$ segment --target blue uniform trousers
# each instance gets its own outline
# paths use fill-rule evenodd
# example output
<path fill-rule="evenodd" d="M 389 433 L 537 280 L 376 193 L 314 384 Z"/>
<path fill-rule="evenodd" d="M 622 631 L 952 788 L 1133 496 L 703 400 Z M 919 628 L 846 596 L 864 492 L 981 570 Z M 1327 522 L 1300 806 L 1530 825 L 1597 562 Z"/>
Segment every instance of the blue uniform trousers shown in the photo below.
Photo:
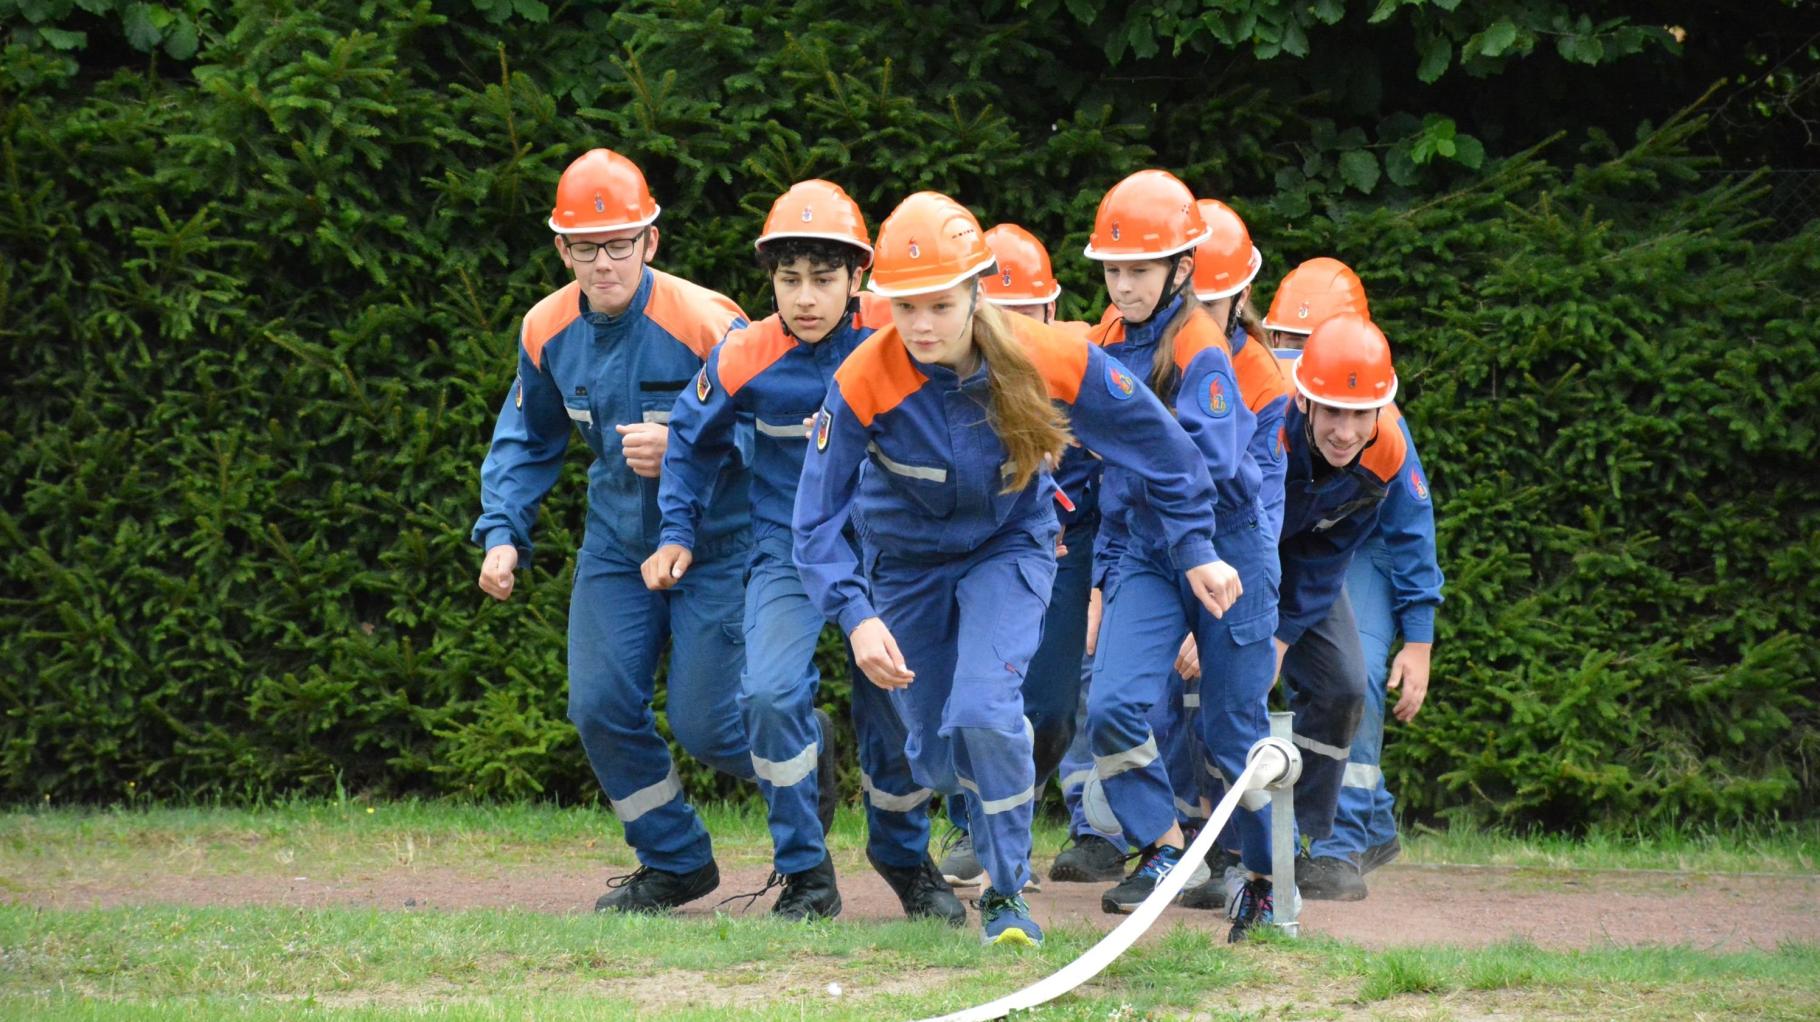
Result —
<path fill-rule="evenodd" d="M 1016 896 L 1027 879 L 1035 785 L 1032 730 L 1024 714 L 1022 686 L 1039 642 L 1056 570 L 1053 546 L 1056 527 L 1051 519 L 1026 528 L 1009 528 L 994 535 L 973 552 L 948 560 L 913 559 L 867 550 L 867 570 L 872 597 L 914 677 L 911 684 L 890 694 L 907 727 L 906 751 L 917 783 L 947 795 L 968 792 L 969 828 L 976 850 L 996 892 Z"/>
<path fill-rule="evenodd" d="M 1237 776 L 1252 745 L 1268 733 L 1267 699 L 1275 650 L 1268 640 L 1275 630 L 1279 567 L 1260 509 L 1220 516 L 1214 543 L 1220 558 L 1237 570 L 1245 591 L 1223 618 L 1215 619 L 1201 607 L 1180 571 L 1158 562 L 1134 546 L 1123 555 L 1113 592 L 1108 594 L 1089 696 L 1088 737 L 1105 793 L 1127 839 L 1140 848 L 1154 843 L 1177 821 L 1176 792 L 1165 764 L 1163 744 L 1150 719 L 1159 702 L 1180 707 L 1180 681 L 1172 687 L 1173 663 L 1187 628 L 1194 627 L 1202 665 L 1201 734 L 1217 766 Z M 1237 843 L 1248 868 L 1269 872 L 1268 811 L 1239 810 L 1233 816 Z M 1198 797 L 1199 785 L 1185 778 L 1182 787 L 1188 798 Z"/>
<path fill-rule="evenodd" d="M 1317 857 L 1354 858 L 1369 848 L 1387 843 L 1396 837 L 1393 799 L 1383 780 L 1381 761 L 1390 649 L 1396 630 L 1390 574 L 1392 557 L 1382 541 L 1374 537 L 1356 551 L 1345 586 L 1356 618 L 1367 680 L 1363 713 L 1344 772 L 1331 836 L 1313 843 L 1309 853 Z"/>
<path fill-rule="evenodd" d="M 1294 740 L 1301 751 L 1304 765 L 1294 793 L 1298 830 L 1302 836 L 1317 842 L 1330 836 L 1343 777 L 1365 704 L 1366 674 L 1359 636 L 1347 591 L 1342 587 L 1325 619 L 1304 633 L 1286 652 L 1281 672 L 1294 718 Z"/>
<path fill-rule="evenodd" d="M 1075 740 L 1082 699 L 1084 651 L 1088 601 L 1092 584 L 1092 558 L 1098 519 L 1074 524 L 1064 535 L 1065 554 L 1059 558 L 1049 606 L 1043 625 L 1042 639 L 1023 683 L 1024 712 L 1034 731 L 1034 759 L 1036 783 L 1039 790 L 1057 770 Z M 947 801 L 951 823 L 963 830 L 967 830 L 968 794 Z"/>
<path fill-rule="evenodd" d="M 711 839 L 687 801 L 667 745 L 656 730 L 653 708 L 656 670 L 667 639 L 670 643 L 666 704 L 670 728 L 683 749 L 713 768 L 743 778 L 753 777 L 749 746 L 736 699 L 745 646 L 739 623 L 747 545 L 743 536 L 736 545 L 698 560 L 675 588 L 659 594 L 644 587 L 639 560 L 621 552 L 578 553 L 570 609 L 569 638 L 569 714 L 598 779 L 641 864 L 670 872 L 692 872 L 712 859 Z"/>
<path fill-rule="evenodd" d="M 790 533 L 762 528 L 753 553 L 746 587 L 745 628 L 746 661 L 738 700 L 751 742 L 751 763 L 767 805 L 776 872 L 795 875 L 821 863 L 827 852 L 817 813 L 819 787 L 837 780 L 818 776 L 817 755 L 826 736 L 819 734 L 814 716 L 820 674 L 812 660 L 825 620 L 808 597 L 792 557 Z M 911 780 L 903 748 L 904 729 L 886 695 L 854 671 L 852 711 L 868 805 L 869 844 L 876 857 L 889 866 L 915 866 L 927 855 L 928 817 L 921 809 L 930 795 Z"/>

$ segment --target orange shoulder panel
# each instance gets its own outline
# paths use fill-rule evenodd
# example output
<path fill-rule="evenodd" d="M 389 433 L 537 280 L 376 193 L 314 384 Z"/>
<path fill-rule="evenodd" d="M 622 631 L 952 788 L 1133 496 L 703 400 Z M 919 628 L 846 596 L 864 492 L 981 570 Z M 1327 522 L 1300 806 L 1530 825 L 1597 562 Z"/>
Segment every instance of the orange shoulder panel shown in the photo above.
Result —
<path fill-rule="evenodd" d="M 860 329 L 880 329 L 892 322 L 889 299 L 870 292 L 863 292 L 859 297 L 859 306 L 854 318 L 854 327 Z"/>
<path fill-rule="evenodd" d="M 747 383 L 795 347 L 798 342 L 784 331 L 779 314 L 774 314 L 757 323 L 730 333 L 720 348 L 718 367 L 720 384 L 728 395 L 736 394 Z"/>
<path fill-rule="evenodd" d="M 1231 353 L 1229 343 L 1212 319 L 1202 308 L 1196 307 L 1175 337 L 1173 352 L 1177 370 L 1185 374 L 1190 363 L 1200 352 L 1209 348 L 1217 348 L 1226 352 L 1230 361 Z"/>
<path fill-rule="evenodd" d="M 1247 342 L 1234 357 L 1234 366 L 1241 397 L 1254 412 L 1280 397 L 1289 396 L 1289 386 L 1282 369 L 1271 351 L 1254 338 L 1248 336 Z"/>
<path fill-rule="evenodd" d="M 572 282 L 542 299 L 524 316 L 521 332 L 521 343 L 535 366 L 541 368 L 541 353 L 547 342 L 580 317 L 579 282 Z"/>
<path fill-rule="evenodd" d="M 861 343 L 835 372 L 835 379 L 848 406 L 864 426 L 870 426 L 877 416 L 893 409 L 927 382 L 927 377 L 915 367 L 894 325 L 887 325 Z"/>
<path fill-rule="evenodd" d="M 1381 428 L 1388 427 L 1393 427 L 1404 418 L 1394 401 L 1381 410 L 1379 420 Z"/>
<path fill-rule="evenodd" d="M 1394 480 L 1404 465 L 1407 456 L 1406 445 L 1401 429 L 1395 428 L 1395 418 L 1387 418 L 1380 413 L 1375 439 L 1365 448 L 1360 457 L 1360 464 L 1374 475 L 1387 484 Z"/>
<path fill-rule="evenodd" d="M 1027 317 L 1011 315 L 1013 331 L 1043 378 L 1052 400 L 1058 400 L 1072 405 L 1078 397 L 1089 356 L 1086 340 Z"/>
<path fill-rule="evenodd" d="M 1093 325 L 1082 321 L 1062 321 L 1058 320 L 1049 325 L 1064 332 L 1090 341 Z"/>
<path fill-rule="evenodd" d="M 735 319 L 745 318 L 741 309 L 730 299 L 709 289 L 661 271 L 653 270 L 654 282 L 645 310 L 645 315 L 704 360 L 712 347 L 722 339 Z"/>

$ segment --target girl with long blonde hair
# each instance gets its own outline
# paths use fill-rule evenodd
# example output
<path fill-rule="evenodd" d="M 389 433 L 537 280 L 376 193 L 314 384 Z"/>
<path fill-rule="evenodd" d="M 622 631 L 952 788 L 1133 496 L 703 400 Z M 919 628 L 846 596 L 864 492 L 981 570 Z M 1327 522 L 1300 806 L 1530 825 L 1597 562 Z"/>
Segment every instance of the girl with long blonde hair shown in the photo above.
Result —
<path fill-rule="evenodd" d="M 906 198 L 879 229 L 871 289 L 889 300 L 892 322 L 861 344 L 838 370 L 814 425 L 794 511 L 795 557 L 807 591 L 848 637 L 857 663 L 871 683 L 889 691 L 907 726 L 906 752 L 916 781 L 945 795 L 968 791 L 971 829 L 989 880 L 979 902 L 983 942 L 1034 945 L 1043 937 L 1020 894 L 1028 877 L 1034 782 L 1031 734 L 1019 690 L 1040 636 L 1056 568 L 1053 463 L 1072 435 L 1106 458 L 1144 465 L 1134 474 L 1193 589 L 1214 614 L 1237 598 L 1214 567 L 1210 534 L 1211 484 L 1192 443 L 1133 375 L 1083 340 L 1020 317 L 1008 317 L 981 300 L 979 279 L 994 263 L 974 214 L 947 196 L 925 191 Z"/>

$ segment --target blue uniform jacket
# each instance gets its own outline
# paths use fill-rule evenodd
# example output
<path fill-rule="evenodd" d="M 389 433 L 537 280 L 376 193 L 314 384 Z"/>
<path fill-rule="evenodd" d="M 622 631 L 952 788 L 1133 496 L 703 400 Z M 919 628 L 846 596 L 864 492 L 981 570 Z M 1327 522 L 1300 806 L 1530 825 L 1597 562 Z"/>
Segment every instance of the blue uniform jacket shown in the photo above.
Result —
<path fill-rule="evenodd" d="M 1159 395 L 1198 449 L 1216 490 L 1215 514 L 1235 514 L 1253 506 L 1259 497 L 1262 475 L 1249 449 L 1257 418 L 1242 400 L 1229 346 L 1211 317 L 1197 307 L 1176 336 L 1172 352 L 1177 383 L 1173 394 Z M 1142 465 L 1140 461 L 1109 461 L 1104 470 L 1101 494 L 1102 527 L 1096 545 L 1094 577 L 1096 586 L 1108 586 L 1124 546 L 1134 536 L 1150 546 L 1159 534 L 1157 519 L 1146 506 L 1141 490 L 1132 487 L 1133 470 Z M 1148 390 L 1164 325 L 1173 318 L 1180 296 L 1163 312 L 1140 326 L 1129 327 L 1116 314 L 1099 323 L 1089 336 L 1117 360 Z"/>
<path fill-rule="evenodd" d="M 1433 642 L 1436 608 L 1442 601 L 1443 574 L 1438 564 L 1432 497 L 1406 420 L 1393 403 L 1384 410 L 1387 417 L 1393 417 L 1405 443 L 1406 457 L 1396 480 L 1389 486 L 1379 516 L 1376 537 L 1389 552 L 1393 613 L 1406 642 Z"/>
<path fill-rule="evenodd" d="M 755 531 L 789 531 L 809 433 L 804 422 L 817 413 L 840 365 L 865 338 L 890 321 L 888 301 L 866 294 L 830 334 L 815 344 L 805 344 L 788 333 L 778 313 L 732 333 L 713 350 L 692 384 L 674 408 L 659 497 L 662 524 L 661 543 L 693 547 L 698 522 L 713 497 L 719 467 L 736 446 L 736 421 L 749 418 L 755 427 L 750 504 Z"/>
<path fill-rule="evenodd" d="M 1284 431 L 1287 443 L 1286 503 L 1279 549 L 1282 571 L 1277 638 L 1290 645 L 1326 616 L 1341 589 L 1354 552 L 1378 528 L 1381 510 L 1389 488 L 1403 470 L 1407 454 L 1403 432 L 1381 412 L 1374 436 L 1350 465 L 1332 471 L 1316 484 L 1313 459 L 1322 457 L 1310 444 L 1307 415 L 1292 403 L 1285 414 Z"/>
<path fill-rule="evenodd" d="M 616 424 L 669 422 L 677 396 L 692 383 L 713 345 L 745 319 L 737 304 L 719 294 L 647 266 L 629 309 L 616 317 L 590 311 L 578 283 L 573 282 L 545 297 L 524 317 L 518 349 L 518 374 L 500 412 L 481 476 L 483 512 L 472 529 L 472 539 L 486 548 L 510 542 L 519 550 L 521 563 L 529 563 L 538 504 L 558 478 L 571 431 L 578 428 L 594 456 L 589 468 L 589 500 L 584 549 L 602 554 L 615 550 L 640 561 L 654 550 L 659 540 L 658 480 L 639 477 L 626 465 Z M 702 532 L 707 539 L 745 546 L 748 471 L 742 459 L 729 459 L 720 469 Z"/>
<path fill-rule="evenodd" d="M 1020 491 L 1003 494 L 1007 452 L 989 423 L 987 373 L 983 367 L 964 379 L 944 367 L 914 363 L 893 325 L 865 341 L 839 370 L 818 416 L 795 507 L 795 557 L 806 587 L 825 615 L 847 633 L 876 612 L 853 549 L 840 533 L 849 516 L 865 547 L 914 558 L 941 559 L 964 556 L 1004 529 L 1040 527 L 1053 520 L 1054 479 L 1043 473 Z M 1214 487 L 1191 441 L 1134 377 L 1095 346 L 1025 317 L 1004 317 L 1040 372 L 1052 398 L 1066 406 L 1077 439 L 1110 462 L 1140 466 L 1146 503 L 1159 522 L 1157 534 L 1167 545 L 1172 563 L 1184 569 L 1213 560 L 1211 510 Z"/>

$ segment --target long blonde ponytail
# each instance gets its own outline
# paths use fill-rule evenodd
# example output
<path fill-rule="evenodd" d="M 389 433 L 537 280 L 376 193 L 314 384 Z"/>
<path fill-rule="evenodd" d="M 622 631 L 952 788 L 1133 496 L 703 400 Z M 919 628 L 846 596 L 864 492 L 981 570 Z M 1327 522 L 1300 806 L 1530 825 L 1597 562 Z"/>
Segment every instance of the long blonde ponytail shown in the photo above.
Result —
<path fill-rule="evenodd" d="M 983 301 L 975 310 L 973 321 L 973 339 L 976 350 L 987 366 L 990 391 L 989 417 L 1009 456 L 1009 470 L 1003 494 L 1023 490 L 1043 467 L 1058 462 L 1071 439 L 1066 416 L 1054 405 L 1043 377 L 1014 335 L 1005 313 Z"/>

